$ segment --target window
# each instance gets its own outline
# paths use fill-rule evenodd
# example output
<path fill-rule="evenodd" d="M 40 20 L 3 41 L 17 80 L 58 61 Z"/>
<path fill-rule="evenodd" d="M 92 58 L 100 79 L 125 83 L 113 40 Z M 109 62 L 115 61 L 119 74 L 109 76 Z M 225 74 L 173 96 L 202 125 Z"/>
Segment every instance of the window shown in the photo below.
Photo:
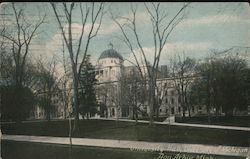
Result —
<path fill-rule="evenodd" d="M 166 89 L 165 94 L 166 97 L 168 93 L 168 92 Z"/>
<path fill-rule="evenodd" d="M 100 74 L 103 75 L 103 70 L 100 70 Z"/>
<path fill-rule="evenodd" d="M 113 63 L 113 60 L 111 60 L 111 63 Z"/>
<path fill-rule="evenodd" d="M 178 108 L 178 112 L 180 113 L 181 112 L 181 108 L 179 106 Z"/>
<path fill-rule="evenodd" d="M 174 94 L 174 90 L 172 90 L 171 93 L 172 97 Z"/>
<path fill-rule="evenodd" d="M 174 98 L 170 99 L 172 100 L 172 104 L 174 104 Z"/>
<path fill-rule="evenodd" d="M 162 109 L 159 109 L 159 112 L 162 112 Z"/>
<path fill-rule="evenodd" d="M 166 98 L 165 101 L 166 105 L 168 102 L 168 98 Z"/>
<path fill-rule="evenodd" d="M 182 98 L 178 97 L 178 102 L 181 103 L 181 99 Z"/>
<path fill-rule="evenodd" d="M 105 78 L 108 74 L 108 71 L 106 69 L 104 74 Z"/>
<path fill-rule="evenodd" d="M 174 108 L 171 108 L 171 114 L 174 114 Z"/>

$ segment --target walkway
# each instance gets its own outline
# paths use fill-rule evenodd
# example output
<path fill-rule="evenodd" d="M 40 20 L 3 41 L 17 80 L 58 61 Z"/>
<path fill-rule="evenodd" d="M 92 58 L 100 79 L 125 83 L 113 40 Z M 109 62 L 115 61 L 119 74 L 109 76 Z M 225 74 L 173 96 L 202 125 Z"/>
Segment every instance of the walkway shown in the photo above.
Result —
<path fill-rule="evenodd" d="M 209 128 L 222 129 L 237 130 L 246 131 L 250 131 L 250 128 L 248 127 L 244 127 L 230 126 L 214 125 L 198 124 L 181 123 L 171 122 L 173 123 L 165 122 L 153 122 L 156 124 L 167 125 L 171 124 L 169 125 L 183 126 L 194 127 Z M 135 122 L 135 120 L 127 119 L 117 119 L 120 121 Z M 106 119 L 108 118 L 95 118 L 98 120 L 118 120 L 113 118 Z M 139 123 L 149 123 L 149 121 L 142 120 L 138 120 Z"/>
<path fill-rule="evenodd" d="M 201 154 L 219 155 L 230 156 L 238 156 L 245 157 L 249 156 L 250 158 L 250 148 L 248 147 L 225 146 L 218 146 L 198 144 L 191 144 L 173 143 L 151 142 L 139 141 L 119 140 L 101 139 L 79 138 L 72 138 L 72 144 L 74 145 L 91 146 L 101 147 L 118 148 L 123 148 L 132 150 L 137 151 L 162 151 L 181 152 Z M 60 144 L 69 144 L 69 138 L 65 137 L 57 137 L 39 136 L 35 136 L 13 135 L 2 135 L 2 140 L 11 140 L 16 141 L 35 142 L 43 143 Z"/>

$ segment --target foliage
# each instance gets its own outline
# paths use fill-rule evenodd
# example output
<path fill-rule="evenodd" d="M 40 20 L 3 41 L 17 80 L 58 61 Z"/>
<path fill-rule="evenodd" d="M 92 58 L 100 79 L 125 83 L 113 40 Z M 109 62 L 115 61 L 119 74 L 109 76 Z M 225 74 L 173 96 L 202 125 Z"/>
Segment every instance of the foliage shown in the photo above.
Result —
<path fill-rule="evenodd" d="M 40 87 L 39 91 L 37 91 L 38 104 L 43 108 L 44 108 L 46 117 L 49 121 L 50 119 L 51 114 L 55 108 L 52 101 L 53 95 L 56 95 L 58 90 L 57 82 L 55 76 L 55 63 L 52 63 L 48 65 L 51 67 L 47 68 L 44 67 L 42 62 L 40 61 L 39 60 L 38 67 L 39 87 Z"/>
<path fill-rule="evenodd" d="M 181 55 L 179 54 L 172 59 L 170 61 L 171 74 L 173 78 L 174 86 L 178 94 L 181 107 L 182 107 L 182 113 L 184 118 L 185 116 L 185 111 L 188 110 L 190 117 L 190 111 L 191 107 L 190 104 L 190 100 L 188 100 L 188 94 L 189 88 L 191 84 L 193 79 L 192 78 L 196 64 L 196 62 L 195 60 L 185 56 L 185 54 Z"/>
<path fill-rule="evenodd" d="M 250 70 L 245 60 L 240 58 L 237 56 L 228 56 L 223 58 L 212 58 L 203 63 L 200 64 L 197 68 L 198 73 L 203 77 L 196 80 L 191 87 L 190 96 L 193 100 L 193 104 L 206 105 L 208 113 L 214 108 L 218 114 L 221 108 L 226 115 L 232 115 L 237 110 L 246 110 L 249 103 L 249 86 Z"/>
<path fill-rule="evenodd" d="M 95 73 L 94 68 L 90 62 L 90 58 L 89 54 L 86 58 L 86 59 L 82 68 L 79 81 L 81 89 L 80 88 L 79 99 L 79 111 L 82 116 L 86 116 L 88 118 L 93 115 L 97 112 L 96 105 L 97 107 L 97 103 L 96 98 L 94 85 L 96 84 Z"/>
<path fill-rule="evenodd" d="M 6 120 L 19 121 L 24 120 L 29 117 L 31 111 L 34 105 L 34 98 L 33 94 L 29 88 L 25 87 L 18 87 L 14 85 L 9 85 L 11 86 L 3 86 L 0 88 L 1 100 L 1 113 L 2 117 L 1 118 L 2 120 Z"/>
<path fill-rule="evenodd" d="M 145 112 L 139 107 L 145 104 L 145 101 L 147 98 L 146 94 L 147 95 L 146 91 L 145 82 L 141 77 L 135 66 L 134 68 L 129 71 L 129 73 L 125 74 L 124 73 L 120 79 L 121 87 L 121 95 L 122 93 L 121 101 L 121 105 L 129 110 L 132 110 L 132 113 L 130 117 L 133 119 L 138 119 L 138 115 L 140 112 L 143 116 L 147 112 Z"/>
<path fill-rule="evenodd" d="M 97 36 L 99 30 L 101 25 L 104 12 L 104 4 L 102 3 L 97 4 L 93 3 L 86 3 L 85 7 L 83 7 L 82 3 L 78 4 L 73 2 L 71 3 L 57 3 L 50 2 L 51 6 L 55 15 L 57 21 L 65 43 L 69 54 L 71 67 L 71 71 L 73 80 L 72 82 L 73 86 L 73 99 L 74 119 L 75 117 L 74 126 L 74 131 L 78 132 L 79 110 L 79 100 L 78 102 L 80 92 L 78 92 L 80 75 L 81 72 L 87 57 L 88 50 L 93 38 Z M 80 9 L 80 16 L 82 28 L 80 32 L 78 37 L 73 39 L 73 21 L 77 20 L 77 18 L 73 18 L 76 10 L 76 8 Z M 68 24 L 68 31 L 66 32 L 63 27 L 65 20 Z M 80 55 L 84 55 L 83 56 L 80 60 Z M 84 52 L 80 54 L 80 50 Z M 88 27 L 91 29 L 86 29 Z M 91 19 L 90 21 L 87 19 Z M 84 42 L 84 46 L 82 46 L 83 44 Z"/>

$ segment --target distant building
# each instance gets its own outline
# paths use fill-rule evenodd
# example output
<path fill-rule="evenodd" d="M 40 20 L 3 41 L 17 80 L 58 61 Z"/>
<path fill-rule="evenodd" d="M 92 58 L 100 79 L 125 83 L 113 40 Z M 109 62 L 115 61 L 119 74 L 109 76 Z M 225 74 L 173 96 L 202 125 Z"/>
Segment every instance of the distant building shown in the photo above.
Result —
<path fill-rule="evenodd" d="M 50 119 L 54 118 L 52 119 L 64 118 L 64 111 L 63 104 L 61 98 L 61 93 L 59 89 L 58 91 L 54 91 L 51 98 L 51 104 Z M 31 112 L 30 119 L 46 119 L 46 115 L 44 107 L 45 107 L 45 105 L 37 104 Z M 38 98 L 44 95 L 43 93 L 38 95 Z"/>
<path fill-rule="evenodd" d="M 117 51 L 112 48 L 102 52 L 97 62 L 96 67 L 96 78 L 98 82 L 98 84 L 96 87 L 97 99 L 100 105 L 99 111 L 101 112 L 101 116 L 104 117 L 120 117 L 121 112 L 120 107 L 118 103 L 119 85 L 119 81 L 121 77 L 121 74 L 124 70 L 123 62 L 124 62 L 123 58 Z"/>
<path fill-rule="evenodd" d="M 124 94 L 122 94 L 121 89 L 121 79 L 124 75 L 128 76 L 134 72 L 139 74 L 138 68 L 134 66 L 123 66 L 124 61 L 123 58 L 115 49 L 111 48 L 102 52 L 96 64 L 96 74 L 97 84 L 96 89 L 97 99 L 99 103 L 100 107 L 99 106 L 100 116 L 103 117 L 112 118 L 131 117 L 132 109 L 130 105 L 126 107 L 121 102 Z M 174 79 L 168 78 L 168 70 L 167 66 L 160 66 L 159 77 L 157 81 L 158 92 L 157 95 L 159 99 L 159 105 L 158 110 L 159 116 L 181 115 L 183 110 L 180 104 L 180 99 L 174 85 L 173 80 Z M 141 105 L 140 108 L 143 112 L 143 108 L 147 113 L 149 110 L 147 107 L 147 101 L 145 101 L 142 106 L 140 102 L 139 104 Z M 142 67 L 144 77 L 147 76 L 146 67 Z M 128 89 L 132 86 L 126 85 L 127 89 Z M 156 115 L 157 110 L 155 110 Z"/>

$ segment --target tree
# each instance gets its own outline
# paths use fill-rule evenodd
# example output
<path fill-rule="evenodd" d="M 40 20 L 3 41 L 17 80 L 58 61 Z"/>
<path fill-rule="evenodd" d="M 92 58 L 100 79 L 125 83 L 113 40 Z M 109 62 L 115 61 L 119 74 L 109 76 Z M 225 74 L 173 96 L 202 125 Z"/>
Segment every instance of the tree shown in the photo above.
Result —
<path fill-rule="evenodd" d="M 226 116 L 230 116 L 233 115 L 236 110 L 246 110 L 248 105 L 249 105 L 249 97 L 246 95 L 249 95 L 249 84 L 246 79 L 250 78 L 249 73 L 249 69 L 245 60 L 241 59 L 236 56 L 237 57 L 227 57 L 222 60 L 222 63 L 216 71 L 218 71 L 213 82 L 214 82 L 215 87 L 218 87 L 217 88 L 216 92 L 219 97 L 218 100 L 216 97 L 215 102 L 222 106 L 222 110 L 225 112 Z"/>
<path fill-rule="evenodd" d="M 150 126 L 153 122 L 153 117 L 154 113 L 153 111 L 155 100 L 155 94 L 156 80 L 158 72 L 159 63 L 163 49 L 170 35 L 174 29 L 184 17 L 184 11 L 188 6 L 190 4 L 184 4 L 169 20 L 166 13 L 162 12 L 161 7 L 161 3 L 144 3 L 145 8 L 150 18 L 152 26 L 152 32 L 154 52 L 151 54 L 154 54 L 153 59 L 153 63 L 151 67 L 148 62 L 148 59 L 146 55 L 145 50 L 143 47 L 142 40 L 139 36 L 139 32 L 137 28 L 136 17 L 137 8 L 132 6 L 131 7 L 132 18 L 126 17 L 116 17 L 111 13 L 113 21 L 115 22 L 120 29 L 122 33 L 124 42 L 130 50 L 134 57 L 136 62 L 136 65 L 143 79 L 145 78 L 143 71 L 140 66 L 139 61 L 140 61 L 137 57 L 135 52 L 135 48 L 139 49 L 142 59 L 143 63 L 146 67 L 147 78 L 148 92 L 148 102 L 149 108 Z M 125 19 L 127 23 L 123 24 L 118 19 Z M 129 33 L 133 35 L 133 37 L 129 36 Z M 132 41 L 135 40 L 135 42 Z"/>
<path fill-rule="evenodd" d="M 195 60 L 185 56 L 185 54 L 182 55 L 178 54 L 174 57 L 175 58 L 170 59 L 170 63 L 171 73 L 174 84 L 174 86 L 178 94 L 178 96 L 179 102 L 182 108 L 183 117 L 185 117 L 185 113 L 187 109 L 189 113 L 189 115 L 191 117 L 190 108 L 188 97 L 187 95 L 188 91 L 190 85 L 193 80 L 192 76 L 194 76 Z"/>
<path fill-rule="evenodd" d="M 35 103 L 33 94 L 31 90 L 27 87 L 17 87 L 13 85 L 8 85 L 10 86 L 0 86 L 1 102 L 1 108 L 0 106 L 1 112 L 1 120 L 10 120 L 14 121 L 19 122 L 26 119 L 30 116 L 30 112 L 32 109 Z"/>
<path fill-rule="evenodd" d="M 96 87 L 97 96 L 97 100 L 102 102 L 98 103 L 100 107 L 100 111 L 99 113 L 101 117 L 106 117 L 106 118 L 108 117 L 107 106 L 108 102 L 108 98 L 109 86 L 102 84 L 104 85 L 100 85 Z"/>
<path fill-rule="evenodd" d="M 4 48 L 3 52 L 1 49 L 1 58 L 3 57 L 1 64 L 1 75 L 4 79 L 1 87 L 1 92 L 3 103 L 2 108 L 5 113 L 7 112 L 11 115 L 6 115 L 13 120 L 23 120 L 27 118 L 34 103 L 32 91 L 26 85 L 29 83 L 26 83 L 25 78 L 27 78 L 27 68 L 30 68 L 27 64 L 28 55 L 30 50 L 29 49 L 31 42 L 36 35 L 38 29 L 42 24 L 44 22 L 45 16 L 39 18 L 37 22 L 30 22 L 26 17 L 23 9 L 18 9 L 15 5 L 15 3 L 10 3 L 14 14 L 14 22 L 13 26 L 1 28 L 0 32 L 0 36 L 3 37 L 5 43 L 7 44 L 3 47 L 10 47 L 11 50 Z M 4 68 L 7 68 L 4 72 Z M 11 110 L 11 112 L 7 111 Z"/>
<path fill-rule="evenodd" d="M 234 114 L 238 110 L 246 110 L 249 103 L 249 85 L 248 81 L 249 77 L 249 68 L 245 60 L 241 58 L 237 55 L 227 55 L 229 56 L 218 57 L 214 57 L 210 58 L 205 62 L 199 65 L 197 68 L 202 78 L 198 79 L 197 82 L 193 83 L 192 90 L 193 94 L 198 95 L 199 101 L 196 102 L 202 105 L 202 103 L 206 105 L 208 114 L 210 114 L 210 112 L 213 108 L 216 109 L 216 113 L 219 114 L 221 109 L 226 115 L 226 116 L 230 116 Z M 198 91 L 198 93 L 195 92 Z"/>
<path fill-rule="evenodd" d="M 96 36 L 100 28 L 102 22 L 102 18 L 104 13 L 104 4 L 100 3 L 97 7 L 95 3 L 85 3 L 85 11 L 82 5 L 82 3 L 78 4 L 80 10 L 81 22 L 82 27 L 79 36 L 77 40 L 77 46 L 78 47 L 74 48 L 72 28 L 73 18 L 73 11 L 77 8 L 77 4 L 73 3 L 60 3 L 56 4 L 51 2 L 51 5 L 53 10 L 65 43 L 68 51 L 71 63 L 71 68 L 73 79 L 73 95 L 74 115 L 75 117 L 74 130 L 78 129 L 79 111 L 79 102 L 78 100 L 79 94 L 78 90 L 79 86 L 79 80 L 81 71 L 87 56 L 88 50 L 90 44 L 92 39 Z M 62 23 L 63 19 L 60 17 L 58 9 L 59 5 L 61 5 L 61 10 L 64 13 L 67 24 L 67 32 Z M 85 44 L 82 58 L 79 64 L 80 57 L 79 57 L 82 44 L 84 38 L 85 36 Z M 91 29 L 87 30 L 87 25 L 88 27 L 90 23 L 90 28 Z"/>
<path fill-rule="evenodd" d="M 42 17 L 36 22 L 29 22 L 29 20 L 25 17 L 23 9 L 17 9 L 15 5 L 15 3 L 11 3 L 14 14 L 15 21 L 14 28 L 9 28 L 14 30 L 7 30 L 7 28 L 2 29 L 0 35 L 12 43 L 12 58 L 14 59 L 15 75 L 14 73 L 15 80 L 15 84 L 17 87 L 21 87 L 23 83 L 25 66 L 28 53 L 29 53 L 29 47 L 31 42 L 36 34 L 37 31 L 40 26 L 44 23 L 45 15 Z"/>
<path fill-rule="evenodd" d="M 121 106 L 130 112 L 131 118 L 136 120 L 137 123 L 139 113 L 141 113 L 143 115 L 145 115 L 147 113 L 142 111 L 140 107 L 143 105 L 146 98 L 145 93 L 145 88 L 143 87 L 144 85 L 140 75 L 136 67 L 132 67 L 132 69 L 127 72 L 123 73 L 119 81 L 120 81 L 120 93 L 122 98 L 121 99 Z"/>
<path fill-rule="evenodd" d="M 62 100 L 64 107 L 64 119 L 68 118 L 66 117 L 68 116 L 70 120 L 70 118 L 71 110 L 69 106 L 70 100 L 70 93 L 72 89 L 72 85 L 70 85 L 70 67 L 68 63 L 68 61 L 65 56 L 64 43 L 63 41 L 63 57 L 62 61 L 63 69 L 63 74 L 61 78 L 59 80 L 59 82 L 58 82 L 62 91 L 60 96 Z"/>
<path fill-rule="evenodd" d="M 79 98 L 79 102 L 80 106 L 79 110 L 80 114 L 84 117 L 85 115 L 87 119 L 97 113 L 97 104 L 95 91 L 95 87 L 94 87 L 96 83 L 95 74 L 95 70 L 89 60 L 90 60 L 90 56 L 88 54 L 82 68 L 80 77 L 79 81 L 81 89 L 80 88 Z"/>
<path fill-rule="evenodd" d="M 0 84 L 1 86 L 5 85 L 9 85 L 14 84 L 14 71 L 13 60 L 9 53 L 6 50 L 2 49 L 1 51 L 1 55 L 0 59 L 1 63 L 0 68 L 0 78 L 1 76 Z"/>
<path fill-rule="evenodd" d="M 54 59 L 54 57 L 51 61 L 46 63 L 41 60 L 42 59 L 38 60 L 38 65 L 39 77 L 40 81 L 39 84 L 40 90 L 39 90 L 36 92 L 38 97 L 38 104 L 43 108 L 44 108 L 47 121 L 48 120 L 50 120 L 51 115 L 55 108 L 55 106 L 52 101 L 53 95 L 58 94 L 59 89 L 57 79 L 56 81 L 55 72 L 56 63 Z"/>

